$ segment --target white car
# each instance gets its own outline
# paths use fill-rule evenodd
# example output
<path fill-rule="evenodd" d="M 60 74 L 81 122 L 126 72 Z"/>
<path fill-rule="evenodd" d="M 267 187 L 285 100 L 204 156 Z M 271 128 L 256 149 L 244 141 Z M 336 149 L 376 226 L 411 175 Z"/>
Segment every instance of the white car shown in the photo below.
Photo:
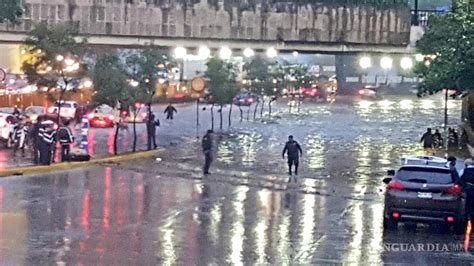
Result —
<path fill-rule="evenodd" d="M 13 131 L 13 120 L 15 119 L 12 114 L 6 113 L 0 113 L 0 141 L 5 142 L 3 143 L 8 143 L 8 140 L 10 135 Z"/>
<path fill-rule="evenodd" d="M 24 112 L 24 116 L 25 116 L 28 122 L 32 123 L 36 123 L 38 116 L 43 115 L 47 112 L 45 112 L 45 107 L 41 106 L 30 106 L 26 108 Z"/>
<path fill-rule="evenodd" d="M 73 101 L 62 101 L 61 104 L 60 117 L 70 119 L 74 119 L 77 110 L 79 106 L 77 102 Z M 53 114 L 58 113 L 59 105 L 59 101 L 56 101 L 53 106 L 48 109 L 48 113 L 49 113 Z"/>
<path fill-rule="evenodd" d="M 411 155 L 407 155 L 402 157 L 401 158 L 401 164 L 402 166 L 407 165 L 423 165 L 430 166 L 443 167 L 447 167 L 448 163 L 447 159 L 439 157 L 433 156 L 423 156 Z"/>

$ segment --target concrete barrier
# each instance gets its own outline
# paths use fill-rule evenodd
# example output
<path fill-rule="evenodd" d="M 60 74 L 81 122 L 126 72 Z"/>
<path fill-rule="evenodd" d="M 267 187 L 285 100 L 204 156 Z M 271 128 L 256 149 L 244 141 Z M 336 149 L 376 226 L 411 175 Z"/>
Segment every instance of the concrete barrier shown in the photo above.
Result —
<path fill-rule="evenodd" d="M 41 174 L 74 169 L 93 166 L 98 165 L 112 163 L 118 163 L 126 161 L 137 160 L 152 157 L 157 155 L 161 151 L 157 150 L 148 151 L 131 153 L 130 153 L 98 159 L 94 159 L 86 162 L 71 162 L 57 163 L 47 166 L 33 166 L 17 167 L 9 169 L 5 169 L 0 171 L 0 177 L 19 176 L 26 175 L 30 175 Z"/>

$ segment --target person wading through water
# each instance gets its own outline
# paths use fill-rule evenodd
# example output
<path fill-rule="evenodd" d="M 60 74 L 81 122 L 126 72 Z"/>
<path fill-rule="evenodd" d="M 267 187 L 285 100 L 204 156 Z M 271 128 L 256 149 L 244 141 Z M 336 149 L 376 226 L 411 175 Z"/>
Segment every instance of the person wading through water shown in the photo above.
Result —
<path fill-rule="evenodd" d="M 294 170 L 295 175 L 294 179 L 296 183 L 297 181 L 296 176 L 298 175 L 299 157 L 303 155 L 302 154 L 303 152 L 299 143 L 294 140 L 293 136 L 290 135 L 288 138 L 288 142 L 286 142 L 285 146 L 282 153 L 282 157 L 285 158 L 285 153 L 287 153 L 289 172 L 290 177 L 288 182 L 291 182 L 292 174 L 292 167 L 294 164 L 295 168 L 295 172 Z"/>

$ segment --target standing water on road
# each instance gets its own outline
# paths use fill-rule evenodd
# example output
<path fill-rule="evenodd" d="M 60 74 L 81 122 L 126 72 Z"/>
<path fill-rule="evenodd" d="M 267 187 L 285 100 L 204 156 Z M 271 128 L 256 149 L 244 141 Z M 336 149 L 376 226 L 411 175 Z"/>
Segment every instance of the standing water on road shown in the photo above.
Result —
<path fill-rule="evenodd" d="M 444 102 L 438 98 L 421 99 L 401 97 L 390 97 L 379 101 L 344 99 L 329 103 L 304 103 L 299 114 L 294 109 L 291 114 L 286 103 L 275 103 L 273 116 L 262 121 L 238 121 L 237 116 L 229 133 L 217 136 L 216 157 L 209 176 L 203 177 L 200 144 L 194 138 L 194 107 L 183 108 L 173 122 L 163 125 L 158 132 L 158 138 L 164 148 L 159 160 L 151 159 L 117 165 L 103 166 L 43 176 L 7 178 L 0 181 L 0 261 L 4 264 L 50 264 L 54 263 L 123 265 L 128 264 L 152 265 L 161 264 L 277 264 L 350 263 L 367 265 L 386 263 L 413 263 L 420 264 L 472 262 L 469 237 L 438 233 L 435 229 L 402 227 L 397 231 L 384 233 L 382 225 L 384 184 L 382 180 L 387 170 L 397 168 L 401 155 L 422 153 L 419 140 L 426 127 L 442 127 Z M 287 135 L 293 135 L 303 148 L 298 184 L 287 184 L 287 162 L 280 157 Z M 401 251 L 400 247 L 420 244 L 447 244 L 450 248 L 441 252 Z M 450 125 L 460 124 L 460 101 L 449 101 Z M 97 131 L 97 138 L 106 140 L 108 136 L 105 131 Z M 203 112 L 201 121 L 207 124 L 209 113 Z M 178 144 L 166 146 L 170 141 Z"/>

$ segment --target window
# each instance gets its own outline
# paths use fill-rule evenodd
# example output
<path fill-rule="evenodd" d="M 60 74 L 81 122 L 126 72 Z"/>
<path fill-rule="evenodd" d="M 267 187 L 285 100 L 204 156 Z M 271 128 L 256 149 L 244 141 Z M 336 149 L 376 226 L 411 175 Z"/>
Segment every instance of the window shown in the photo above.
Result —
<path fill-rule="evenodd" d="M 30 19 L 32 14 L 31 13 L 31 4 L 25 4 L 24 8 L 25 6 L 24 18 L 26 19 Z"/>
<path fill-rule="evenodd" d="M 59 5 L 58 8 L 58 20 L 64 20 L 65 18 L 65 6 L 61 5 Z"/>
<path fill-rule="evenodd" d="M 398 171 L 396 175 L 396 179 L 403 181 L 409 182 L 413 180 L 417 182 L 436 184 L 450 184 L 454 182 L 449 169 L 436 169 L 430 168 L 408 167 L 404 167 Z"/>

